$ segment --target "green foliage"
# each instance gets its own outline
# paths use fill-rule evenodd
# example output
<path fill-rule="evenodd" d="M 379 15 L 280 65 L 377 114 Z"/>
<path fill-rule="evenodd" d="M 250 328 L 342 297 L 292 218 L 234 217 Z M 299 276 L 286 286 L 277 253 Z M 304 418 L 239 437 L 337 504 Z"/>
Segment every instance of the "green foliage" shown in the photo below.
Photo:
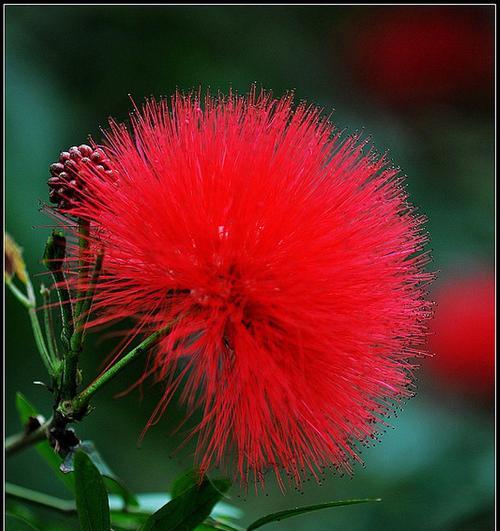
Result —
<path fill-rule="evenodd" d="M 177 497 L 184 493 L 188 489 L 201 483 L 202 479 L 202 475 L 199 469 L 194 468 L 187 471 L 179 476 L 173 481 L 171 490 L 171 494 L 173 498 Z"/>
<path fill-rule="evenodd" d="M 68 454 L 60 466 L 60 470 L 67 474 L 74 470 L 74 458 L 77 451 L 85 452 L 103 477 L 104 482 L 107 488 L 110 493 L 116 494 L 122 498 L 125 507 L 138 506 L 139 504 L 136 498 L 125 486 L 120 478 L 111 470 L 95 447 L 93 441 L 82 441 L 75 449 Z"/>
<path fill-rule="evenodd" d="M 38 443 L 35 448 L 38 453 L 53 471 L 58 479 L 63 483 L 72 494 L 75 492 L 74 479 L 72 475 L 64 474 L 60 469 L 63 460 L 56 454 L 47 441 L 43 441 Z M 38 412 L 21 392 L 16 393 L 16 405 L 21 423 L 23 427 L 25 426 L 31 417 L 38 417 Z"/>
<path fill-rule="evenodd" d="M 173 481 L 170 496 L 162 493 L 149 493 L 137 496 L 131 493 L 106 463 L 91 441 L 83 441 L 67 454 L 64 460 L 56 454 L 47 441 L 36 444 L 36 450 L 59 478 L 76 498 L 76 507 L 69 500 L 62 500 L 12 485 L 7 490 L 7 496 L 65 513 L 77 513 L 82 531 L 109 531 L 110 527 L 123 531 L 208 531 L 212 530 L 237 531 L 243 529 L 229 520 L 238 512 L 228 505 L 225 511 L 213 511 L 215 507 L 232 485 L 227 479 L 211 480 L 197 469 L 188 470 Z M 351 499 L 295 508 L 270 514 L 253 522 L 246 531 L 251 531 L 267 524 L 325 508 L 350 505 L 381 500 L 377 499 Z M 37 409 L 20 393 L 16 394 L 16 404 L 21 422 L 23 426 L 38 415 Z M 37 530 L 34 523 L 14 513 L 9 519 L 9 530 Z M 224 520 L 215 518 L 215 512 Z M 157 509 L 161 502 L 165 504 Z"/>
<path fill-rule="evenodd" d="M 109 531 L 110 527 L 110 517 L 108 497 L 104 482 L 97 468 L 92 462 L 89 456 L 83 451 L 77 451 L 74 458 L 75 485 L 76 503 L 80 524 L 83 531 Z"/>
<path fill-rule="evenodd" d="M 26 520 L 18 516 L 13 514 L 7 513 L 6 518 L 6 531 L 38 531 L 36 527 Z"/>
<path fill-rule="evenodd" d="M 470 267 L 478 260 L 492 265 L 494 246 L 494 114 L 474 106 L 409 109 L 405 112 L 383 106 L 361 85 L 354 85 L 355 71 L 347 46 L 339 46 L 347 32 L 356 30 L 373 12 L 354 6 L 171 6 L 51 6 L 9 5 L 6 10 L 6 95 L 6 155 L 5 182 L 7 227 L 24 248 L 23 258 L 36 279 L 40 272 L 41 240 L 49 235 L 47 216 L 36 207 L 47 195 L 47 166 L 68 143 L 84 141 L 89 133 L 98 141 L 103 137 L 98 128 L 109 115 L 124 120 L 130 108 L 129 91 L 140 104 L 144 95 L 170 95 L 177 87 L 186 91 L 200 84 L 225 91 L 230 86 L 244 94 L 254 79 L 279 95 L 294 86 L 298 98 L 318 102 L 328 112 L 335 107 L 334 120 L 352 132 L 365 125 L 381 150 L 390 149 L 390 155 L 409 176 L 408 186 L 413 200 L 429 218 L 435 269 L 442 270 L 441 278 Z M 319 490 L 312 485 L 301 499 L 291 492 L 289 506 L 317 503 L 317 498 L 352 497 L 358 492 L 377 492 L 388 502 L 335 512 L 335 530 L 435 531 L 472 529 L 482 531 L 493 530 L 494 438 L 493 414 L 477 403 L 454 396 L 448 401 L 440 387 L 434 400 L 424 372 L 419 373 L 426 391 L 409 404 L 403 416 L 388 422 L 398 428 L 384 436 L 383 445 L 363 452 L 368 468 L 351 481 L 332 478 Z M 154 409 L 158 395 L 150 392 L 141 403 L 130 398 L 118 403 L 111 396 L 135 383 L 138 371 L 131 370 L 107 393 L 99 398 L 99 408 L 107 413 L 88 417 L 89 432 L 102 434 L 98 447 L 104 456 L 115 455 L 123 464 L 124 433 L 132 440 L 144 427 L 144 412 Z M 27 332 L 25 310 L 7 293 L 6 330 L 6 397 L 40 377 L 41 364 L 34 356 L 35 343 Z M 133 479 L 139 491 L 163 489 L 150 476 L 162 462 L 161 477 L 171 478 L 174 465 L 158 456 L 176 442 L 165 440 L 165 432 L 183 412 L 173 407 L 163 429 L 148 434 L 149 451 L 129 452 L 122 475 Z M 37 443 L 36 451 L 55 466 L 36 465 L 35 454 L 15 458 L 6 470 L 10 481 L 23 483 L 30 476 L 43 489 L 55 488 L 57 480 L 74 484 L 73 473 L 60 473 L 61 460 L 46 443 Z M 168 500 L 166 492 L 136 494 L 142 512 L 122 512 L 123 499 L 110 495 L 113 529 L 135 529 Z M 250 496 L 246 508 L 248 523 L 286 503 L 271 479 L 268 498 Z M 84 374 L 94 374 L 107 353 L 103 346 L 93 345 L 82 359 Z M 302 519 L 281 524 L 281 530 L 297 525 L 303 531 L 331 528 L 315 519 L 331 513 L 312 513 Z M 46 530 L 77 529 L 76 514 L 45 523 L 33 518 L 35 527 Z M 17 431 L 16 418 L 7 407 L 6 432 Z M 31 505 L 24 518 L 42 513 Z M 220 524 L 206 523 L 197 531 L 211 529 Z M 485 16 L 493 6 L 479 6 Z M 211 514 L 218 516 L 219 503 Z M 14 503 L 8 496 L 9 511 Z"/>
<path fill-rule="evenodd" d="M 114 474 L 110 468 L 105 462 L 91 441 L 84 441 L 77 448 L 87 454 L 99 471 L 102 476 L 104 476 L 104 481 L 109 492 L 118 495 L 122 498 L 124 506 L 137 506 L 138 502 L 134 495 L 126 488 L 120 478 Z M 74 452 L 70 452 L 64 460 L 54 452 L 47 441 L 43 441 L 36 445 L 36 449 L 43 459 L 54 472 L 58 479 L 65 484 L 69 491 L 73 494 L 75 493 L 74 476 L 68 473 L 73 471 L 73 464 Z M 16 403 L 21 423 L 24 427 L 31 417 L 38 417 L 38 412 L 31 404 L 22 393 L 18 392 L 16 396 Z"/>
<path fill-rule="evenodd" d="M 200 479 L 200 475 L 191 470 L 174 483 L 175 491 L 180 493 L 148 519 L 141 531 L 161 531 L 167 529 L 173 531 L 192 531 L 208 517 L 216 503 L 221 499 L 230 486 L 230 481 L 223 479 L 211 481 L 205 476 Z"/>
<path fill-rule="evenodd" d="M 269 514 L 253 522 L 246 530 L 249 531 L 259 528 L 269 523 L 280 521 L 285 519 L 315 511 L 328 508 L 351 505 L 370 502 L 379 502 L 382 500 L 378 498 L 376 499 L 361 499 L 341 500 L 306 506 L 285 510 Z"/>

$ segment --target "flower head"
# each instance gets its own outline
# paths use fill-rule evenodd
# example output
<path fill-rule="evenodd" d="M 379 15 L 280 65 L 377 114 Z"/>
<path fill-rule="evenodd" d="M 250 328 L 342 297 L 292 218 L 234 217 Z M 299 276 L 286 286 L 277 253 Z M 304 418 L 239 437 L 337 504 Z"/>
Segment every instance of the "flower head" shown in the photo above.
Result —
<path fill-rule="evenodd" d="M 428 363 L 428 367 L 442 386 L 448 387 L 463 395 L 491 402 L 494 392 L 495 368 L 495 279 L 493 274 L 480 271 L 468 275 L 449 279 L 441 285 L 435 293 L 436 303 L 436 314 L 432 324 L 430 339 L 430 349 L 436 354 Z"/>
<path fill-rule="evenodd" d="M 105 174 L 109 180 L 113 176 L 113 172 L 109 165 L 110 161 L 106 157 L 102 149 L 98 148 L 93 148 L 85 144 L 81 144 L 83 145 L 70 147 L 69 150 L 61 152 L 57 163 L 52 163 L 49 169 L 51 176 L 48 181 L 49 191 L 49 201 L 55 204 L 57 209 L 69 213 L 74 206 L 78 203 L 81 189 L 84 184 L 81 178 L 81 165 L 93 166 L 99 174 Z"/>
<path fill-rule="evenodd" d="M 22 248 L 20 248 L 12 237 L 8 233 L 4 233 L 4 262 L 5 266 L 4 271 L 4 278 L 6 282 L 10 282 L 16 277 L 24 284 L 26 284 L 28 280 L 27 276 L 26 267 L 22 254 Z"/>
<path fill-rule="evenodd" d="M 383 103 L 420 112 L 423 107 L 430 105 L 449 105 L 481 107 L 489 105 L 492 100 L 494 88 L 494 22 L 493 13 L 476 6 L 417 6 L 379 8 L 363 21 L 356 19 L 356 30 L 350 32 L 346 46 L 349 71 L 354 73 L 361 87 Z"/>
<path fill-rule="evenodd" d="M 396 402 L 410 395 L 412 359 L 420 354 L 429 307 L 425 300 L 425 282 L 422 219 L 408 203 L 400 173 L 357 136 L 344 137 L 313 107 L 302 104 L 294 109 L 290 95 L 281 99 L 253 91 L 246 97 L 174 96 L 171 102 L 150 100 L 131 116 L 131 128 L 112 122 L 104 149 L 117 175 L 112 178 L 90 166 L 80 165 L 83 193 L 70 214 L 91 221 L 91 242 L 105 246 L 105 272 L 96 291 L 94 325 L 132 316 L 137 322 L 130 335 L 151 331 L 173 322 L 172 330 L 151 355 L 149 371 L 166 384 L 165 396 L 149 423 L 155 422 L 182 381 L 181 398 L 191 411 L 201 409 L 203 417 L 197 428 L 197 457 L 202 469 L 226 463 L 226 456 L 233 455 L 241 478 L 260 480 L 265 469 L 288 473 L 299 484 L 304 473 L 316 475 L 328 464 L 350 472 L 352 460 L 359 460 L 356 445 L 377 438 L 377 427 Z"/>

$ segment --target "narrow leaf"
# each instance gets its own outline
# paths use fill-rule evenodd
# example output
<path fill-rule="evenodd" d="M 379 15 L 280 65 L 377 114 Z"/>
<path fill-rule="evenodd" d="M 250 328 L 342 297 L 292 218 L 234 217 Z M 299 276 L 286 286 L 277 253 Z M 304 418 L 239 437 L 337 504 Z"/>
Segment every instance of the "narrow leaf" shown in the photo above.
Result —
<path fill-rule="evenodd" d="M 125 486 L 122 481 L 109 467 L 95 447 L 93 441 L 82 441 L 74 450 L 69 452 L 64 461 L 59 468 L 65 473 L 74 471 L 74 456 L 77 451 L 82 451 L 86 453 L 103 477 L 106 486 L 109 492 L 115 494 L 119 495 L 122 499 L 126 507 L 136 507 L 140 504 L 137 499 Z"/>
<path fill-rule="evenodd" d="M 6 516 L 6 531 L 38 531 L 38 528 L 31 523 L 24 519 L 16 515 L 7 513 Z"/>
<path fill-rule="evenodd" d="M 142 531 L 191 531 L 201 524 L 210 514 L 215 504 L 221 499 L 223 495 L 230 487 L 230 481 L 223 479 L 211 481 L 205 476 L 200 484 L 195 485 L 185 490 L 178 496 L 170 501 L 150 517 L 142 528 Z"/>
<path fill-rule="evenodd" d="M 280 521 L 289 518 L 303 514 L 323 509 L 334 507 L 351 505 L 372 502 L 381 502 L 380 497 L 375 499 L 357 499 L 333 501 L 320 504 L 298 507 L 270 514 L 259 519 L 252 523 L 247 529 L 247 531 L 251 531 L 272 522 Z"/>
<path fill-rule="evenodd" d="M 110 531 L 110 516 L 108 498 L 103 479 L 98 470 L 87 454 L 82 451 L 78 451 L 75 455 L 74 460 L 75 483 L 76 493 L 76 502 L 79 520 L 82 531 Z"/>
<path fill-rule="evenodd" d="M 149 493 L 139 493 L 135 495 L 136 498 L 139 503 L 139 507 L 133 507 L 134 511 L 138 511 L 151 514 L 157 511 L 173 498 L 169 493 L 163 492 L 151 492 Z M 229 519 L 229 520 L 241 518 L 243 514 L 241 510 L 222 501 L 214 507 L 211 514 L 214 518 L 222 520 Z M 114 495 L 110 495 L 110 506 L 111 510 L 119 510 L 121 507 L 120 500 Z"/>
<path fill-rule="evenodd" d="M 171 494 L 172 499 L 177 497 L 190 488 L 195 486 L 201 483 L 202 479 L 202 475 L 199 469 L 193 468 L 184 473 L 175 479 L 172 485 Z"/>
<path fill-rule="evenodd" d="M 24 396 L 21 392 L 17 392 L 16 397 L 16 405 L 21 423 L 23 427 L 26 425 L 30 417 L 35 417 L 39 414 L 35 409 Z"/>
<path fill-rule="evenodd" d="M 21 501 L 25 504 L 33 504 L 33 505 L 65 513 L 76 513 L 76 507 L 74 501 L 62 499 L 40 492 L 18 485 L 7 482 L 5 482 L 4 487 L 6 497 L 15 500 Z"/>

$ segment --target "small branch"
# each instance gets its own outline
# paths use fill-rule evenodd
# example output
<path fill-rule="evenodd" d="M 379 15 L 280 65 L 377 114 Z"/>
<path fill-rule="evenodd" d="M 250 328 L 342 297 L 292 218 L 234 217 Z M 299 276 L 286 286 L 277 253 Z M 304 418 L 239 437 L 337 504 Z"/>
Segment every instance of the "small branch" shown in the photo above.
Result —
<path fill-rule="evenodd" d="M 58 359 L 59 355 L 55 336 L 53 318 L 52 314 L 52 310 L 50 306 L 51 300 L 50 295 L 50 291 L 42 284 L 40 291 L 43 299 L 44 305 L 44 320 L 45 336 L 47 340 L 47 346 L 50 354 L 53 359 Z"/>
<path fill-rule="evenodd" d="M 46 346 L 45 341 L 36 311 L 36 300 L 34 291 L 29 277 L 26 284 L 27 290 L 27 295 L 30 302 L 30 306 L 28 310 L 29 315 L 36 344 L 45 366 L 49 374 L 54 377 L 57 371 L 58 364 L 56 359 L 52 358 L 50 353 Z"/>
<path fill-rule="evenodd" d="M 59 300 L 61 315 L 62 326 L 61 339 L 65 348 L 69 349 L 71 337 L 73 333 L 73 325 L 74 317 L 70 293 L 66 277 L 63 270 L 63 266 L 66 254 L 66 240 L 63 232 L 59 230 L 54 230 L 47 240 L 45 248 L 43 262 L 52 275 Z"/>
<path fill-rule="evenodd" d="M 62 325 L 61 338 L 63 343 L 66 348 L 69 348 L 70 339 L 73 333 L 73 312 L 70 293 L 66 277 L 61 269 L 51 271 L 59 300 L 59 304 L 61 313 L 61 319 Z"/>
<path fill-rule="evenodd" d="M 89 287 L 83 300 L 80 309 L 80 314 L 79 312 L 77 323 L 75 323 L 75 329 L 71 339 L 71 349 L 78 353 L 81 349 L 83 338 L 85 331 L 85 325 L 88 320 L 98 279 L 102 269 L 104 254 L 102 249 L 97 255 L 92 276 L 90 280 Z"/>
<path fill-rule="evenodd" d="M 48 438 L 48 434 L 53 422 L 53 418 L 49 420 L 32 432 L 13 435 L 7 438 L 5 442 L 5 455 L 8 457 L 24 449 Z"/>
<path fill-rule="evenodd" d="M 169 325 L 152 334 L 136 347 L 129 352 L 113 365 L 103 374 L 78 395 L 73 402 L 73 411 L 78 412 L 84 410 L 92 397 L 101 387 L 113 378 L 131 362 L 143 354 L 160 339 L 167 334 L 171 329 L 172 324 Z"/>
<path fill-rule="evenodd" d="M 69 514 L 77 514 L 76 505 L 74 501 L 59 498 L 14 484 L 5 482 L 5 495 L 9 498 L 64 513 Z M 139 507 L 130 506 L 120 510 L 111 510 L 111 515 L 121 515 L 130 514 L 147 517 L 152 513 L 144 510 Z"/>
<path fill-rule="evenodd" d="M 87 274 L 85 269 L 87 260 L 86 256 L 89 248 L 89 242 L 88 238 L 90 229 L 90 223 L 80 218 L 79 223 L 79 263 L 76 302 L 73 314 L 71 333 L 68 338 L 68 347 L 63 359 L 63 369 L 61 391 L 61 398 L 64 400 L 71 400 L 76 396 L 78 385 L 78 366 L 80 354 L 82 350 L 83 331 L 83 327 L 76 324 L 80 319 L 85 301 L 85 294 L 82 287 L 87 279 Z"/>
<path fill-rule="evenodd" d="M 76 507 L 75 502 L 58 498 L 42 493 L 17 485 L 9 483 L 5 483 L 5 493 L 7 497 L 17 500 L 29 503 L 46 508 L 69 514 L 76 513 Z"/>
<path fill-rule="evenodd" d="M 86 266 L 86 255 L 89 248 L 89 242 L 90 226 L 89 222 L 80 218 L 78 227 L 79 235 L 79 261 L 78 284 L 78 289 L 77 300 L 75 310 L 75 317 L 77 318 L 80 316 L 85 295 L 81 287 L 84 284 L 87 277 Z"/>
<path fill-rule="evenodd" d="M 57 360 L 47 348 L 43 334 L 36 311 L 36 296 L 29 276 L 27 272 L 25 272 L 25 277 L 23 281 L 26 287 L 26 295 L 21 292 L 10 279 L 5 280 L 6 284 L 18 301 L 22 303 L 25 308 L 27 308 L 31 324 L 36 345 L 45 366 L 49 374 L 53 377 L 55 376 L 57 369 Z"/>

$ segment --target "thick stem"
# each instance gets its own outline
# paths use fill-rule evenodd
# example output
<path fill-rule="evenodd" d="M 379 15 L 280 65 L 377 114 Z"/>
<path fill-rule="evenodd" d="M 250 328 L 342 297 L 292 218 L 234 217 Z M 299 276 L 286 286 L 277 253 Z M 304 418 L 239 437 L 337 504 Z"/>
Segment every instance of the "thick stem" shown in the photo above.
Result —
<path fill-rule="evenodd" d="M 63 370 L 61 390 L 61 398 L 64 400 L 71 400 L 76 396 L 78 385 L 78 367 L 80 354 L 82 350 L 83 329 L 81 326 L 75 331 L 75 323 L 79 321 L 85 300 L 85 293 L 82 286 L 85 286 L 87 275 L 86 269 L 87 259 L 87 254 L 89 246 L 89 239 L 88 239 L 90 228 L 89 222 L 79 219 L 79 262 L 77 298 L 73 315 L 73 323 L 67 351 L 64 356 L 63 363 Z"/>

